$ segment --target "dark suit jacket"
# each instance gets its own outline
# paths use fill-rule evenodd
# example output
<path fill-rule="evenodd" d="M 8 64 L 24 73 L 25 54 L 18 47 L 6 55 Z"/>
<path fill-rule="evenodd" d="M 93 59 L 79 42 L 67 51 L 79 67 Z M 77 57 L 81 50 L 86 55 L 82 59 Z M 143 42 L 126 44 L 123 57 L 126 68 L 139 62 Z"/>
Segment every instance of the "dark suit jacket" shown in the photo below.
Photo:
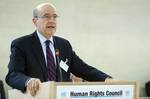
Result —
<path fill-rule="evenodd" d="M 1 79 L 0 82 L 0 99 L 7 99 L 5 97 L 5 93 L 3 81 Z"/>
<path fill-rule="evenodd" d="M 19 90 L 25 91 L 25 82 L 31 77 L 38 78 L 43 82 L 48 81 L 47 78 L 47 70 L 44 56 L 40 42 L 36 32 L 33 33 L 33 34 L 22 37 L 17 39 L 12 42 L 11 47 L 11 52 L 9 66 L 8 64 L 9 71 L 6 77 L 6 82 L 11 86 L 14 88 L 21 89 Z M 88 81 L 103 81 L 106 79 L 104 78 L 110 77 L 110 76 L 90 66 L 81 60 L 75 53 L 72 49 L 72 48 L 69 42 L 66 40 L 62 38 L 54 36 L 53 38 L 54 42 L 54 47 L 55 49 L 59 49 L 59 59 L 65 61 L 67 58 L 68 60 L 67 65 L 68 63 L 69 68 L 67 72 L 62 69 L 61 68 L 62 74 L 62 81 L 70 81 L 70 72 L 71 72 L 75 75 L 84 79 Z M 60 73 L 58 69 L 57 81 L 60 81 Z"/>
<path fill-rule="evenodd" d="M 145 83 L 145 88 L 147 96 L 150 96 L 150 81 L 149 81 Z"/>

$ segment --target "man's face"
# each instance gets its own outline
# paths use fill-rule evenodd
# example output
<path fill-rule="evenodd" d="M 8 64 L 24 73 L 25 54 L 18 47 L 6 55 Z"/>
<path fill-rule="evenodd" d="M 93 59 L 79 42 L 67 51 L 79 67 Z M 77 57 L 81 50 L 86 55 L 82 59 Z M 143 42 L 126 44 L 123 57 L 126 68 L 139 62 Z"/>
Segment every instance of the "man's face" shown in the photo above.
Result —
<path fill-rule="evenodd" d="M 49 38 L 52 36 L 53 36 L 53 35 L 56 31 L 56 27 L 57 19 L 56 21 L 57 16 L 55 8 L 52 7 L 48 5 L 44 5 L 46 6 L 43 6 L 39 8 L 38 9 L 38 14 L 37 18 L 34 18 L 33 21 L 37 29 L 44 37 Z"/>

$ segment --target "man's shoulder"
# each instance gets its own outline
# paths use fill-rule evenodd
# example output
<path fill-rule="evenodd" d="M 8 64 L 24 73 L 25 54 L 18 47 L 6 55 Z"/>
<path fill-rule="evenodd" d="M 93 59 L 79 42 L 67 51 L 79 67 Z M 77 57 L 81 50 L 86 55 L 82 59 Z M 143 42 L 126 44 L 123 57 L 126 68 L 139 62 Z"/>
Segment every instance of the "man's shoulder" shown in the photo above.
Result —
<path fill-rule="evenodd" d="M 66 39 L 59 36 L 54 36 L 53 39 L 54 37 L 54 41 L 59 42 L 65 43 L 69 43 L 70 42 Z"/>
<path fill-rule="evenodd" d="M 12 43 L 20 44 L 29 43 L 27 42 L 31 43 L 31 41 L 34 35 L 34 33 L 26 35 L 25 35 L 17 38 L 12 41 Z"/>

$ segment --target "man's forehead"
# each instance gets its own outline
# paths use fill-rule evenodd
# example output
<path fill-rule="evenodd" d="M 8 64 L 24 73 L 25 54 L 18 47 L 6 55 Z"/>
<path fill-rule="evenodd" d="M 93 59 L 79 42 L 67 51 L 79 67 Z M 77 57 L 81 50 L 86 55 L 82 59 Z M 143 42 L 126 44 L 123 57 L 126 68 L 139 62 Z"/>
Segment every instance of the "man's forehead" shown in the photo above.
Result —
<path fill-rule="evenodd" d="M 56 15 L 57 14 L 55 10 L 51 10 L 45 9 L 47 10 L 39 11 L 40 16 L 41 15 Z"/>

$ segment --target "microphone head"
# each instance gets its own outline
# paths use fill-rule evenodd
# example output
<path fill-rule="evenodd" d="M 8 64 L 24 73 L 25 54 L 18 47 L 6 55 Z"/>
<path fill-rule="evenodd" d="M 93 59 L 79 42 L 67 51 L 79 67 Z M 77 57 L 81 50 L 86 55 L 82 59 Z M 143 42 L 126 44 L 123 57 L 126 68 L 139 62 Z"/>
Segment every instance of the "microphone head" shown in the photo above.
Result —
<path fill-rule="evenodd" d="M 56 49 L 56 56 L 59 56 L 59 49 Z"/>

